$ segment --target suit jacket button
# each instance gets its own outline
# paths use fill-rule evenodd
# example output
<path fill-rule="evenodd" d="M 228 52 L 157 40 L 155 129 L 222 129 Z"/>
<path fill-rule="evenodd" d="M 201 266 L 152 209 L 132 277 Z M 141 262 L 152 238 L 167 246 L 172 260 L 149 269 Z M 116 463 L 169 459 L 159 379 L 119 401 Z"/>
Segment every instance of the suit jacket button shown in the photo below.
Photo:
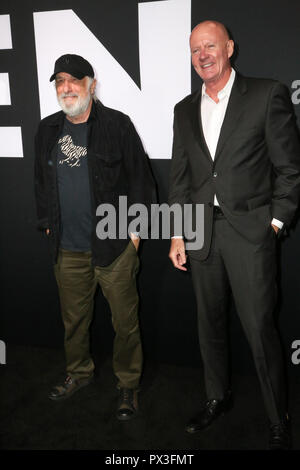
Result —
<path fill-rule="evenodd" d="M 214 172 L 213 175 L 213 177 L 217 177 L 217 172 Z"/>

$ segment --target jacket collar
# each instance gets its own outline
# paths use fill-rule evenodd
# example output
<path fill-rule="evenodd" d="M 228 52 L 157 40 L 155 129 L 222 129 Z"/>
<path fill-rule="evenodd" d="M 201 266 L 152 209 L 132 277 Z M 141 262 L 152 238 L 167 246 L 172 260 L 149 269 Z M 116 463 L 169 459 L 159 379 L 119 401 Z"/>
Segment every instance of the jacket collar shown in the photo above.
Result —
<path fill-rule="evenodd" d="M 247 92 L 247 84 L 244 76 L 240 74 L 240 73 L 236 71 L 236 74 L 234 82 L 232 89 L 237 88 L 237 89 L 240 93 L 242 95 Z M 192 95 L 192 100 L 191 98 L 192 103 L 197 102 L 200 104 L 199 101 L 201 99 L 202 93 L 202 89 L 203 81 L 199 89 Z"/>

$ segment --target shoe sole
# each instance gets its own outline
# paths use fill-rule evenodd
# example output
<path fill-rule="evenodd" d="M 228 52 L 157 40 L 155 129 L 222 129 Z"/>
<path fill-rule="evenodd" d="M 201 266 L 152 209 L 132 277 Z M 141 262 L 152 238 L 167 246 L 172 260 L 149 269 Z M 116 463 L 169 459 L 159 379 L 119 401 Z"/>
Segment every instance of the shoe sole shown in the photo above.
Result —
<path fill-rule="evenodd" d="M 133 413 L 130 417 L 126 416 L 120 416 L 116 415 L 116 418 L 120 421 L 129 421 L 135 418 L 137 414 L 138 413 Z"/>
<path fill-rule="evenodd" d="M 69 398 L 75 393 L 84 387 L 90 385 L 95 380 L 91 379 L 90 381 L 83 383 L 79 385 L 72 391 L 66 394 L 61 396 L 55 397 L 48 396 L 48 398 L 52 401 L 61 401 L 65 400 Z"/>

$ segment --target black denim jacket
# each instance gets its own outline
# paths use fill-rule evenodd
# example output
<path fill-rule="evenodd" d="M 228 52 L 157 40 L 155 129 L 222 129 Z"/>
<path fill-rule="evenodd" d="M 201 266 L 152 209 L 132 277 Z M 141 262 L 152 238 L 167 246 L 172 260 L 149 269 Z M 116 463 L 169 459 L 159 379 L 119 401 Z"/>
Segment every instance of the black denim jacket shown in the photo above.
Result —
<path fill-rule="evenodd" d="M 142 203 L 149 208 L 151 203 L 156 201 L 156 194 L 155 185 L 148 159 L 145 153 L 140 139 L 129 117 L 118 111 L 106 107 L 99 102 L 93 103 L 88 122 L 88 152 L 87 156 L 92 199 L 93 229 L 91 244 L 93 264 L 99 266 L 108 266 L 124 250 L 128 242 L 128 237 L 124 239 L 119 238 L 117 224 L 117 238 L 101 240 L 96 236 L 96 225 L 102 217 L 96 217 L 96 209 L 100 204 L 109 203 L 115 207 L 117 222 L 119 213 L 119 196 L 127 196 L 127 204 Z M 56 262 L 60 241 L 60 212 L 56 168 L 56 146 L 63 127 L 65 114 L 61 111 L 45 118 L 41 121 L 35 139 L 35 191 L 38 221 L 38 229 L 43 230 L 50 229 L 49 239 L 51 243 L 54 263 Z M 132 218 L 128 217 L 128 224 Z"/>

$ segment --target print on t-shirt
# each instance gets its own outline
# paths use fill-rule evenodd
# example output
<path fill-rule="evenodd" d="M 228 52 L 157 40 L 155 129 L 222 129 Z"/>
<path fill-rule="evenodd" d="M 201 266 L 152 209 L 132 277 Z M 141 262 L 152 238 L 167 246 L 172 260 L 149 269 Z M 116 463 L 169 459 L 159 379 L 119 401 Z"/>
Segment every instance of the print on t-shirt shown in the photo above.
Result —
<path fill-rule="evenodd" d="M 80 162 L 81 158 L 87 155 L 87 148 L 82 146 L 78 146 L 74 145 L 71 135 L 66 135 L 59 139 L 58 143 L 60 146 L 61 152 L 67 157 L 59 160 L 59 164 L 64 164 L 65 162 L 68 166 L 72 167 L 76 166 L 80 166 Z"/>

